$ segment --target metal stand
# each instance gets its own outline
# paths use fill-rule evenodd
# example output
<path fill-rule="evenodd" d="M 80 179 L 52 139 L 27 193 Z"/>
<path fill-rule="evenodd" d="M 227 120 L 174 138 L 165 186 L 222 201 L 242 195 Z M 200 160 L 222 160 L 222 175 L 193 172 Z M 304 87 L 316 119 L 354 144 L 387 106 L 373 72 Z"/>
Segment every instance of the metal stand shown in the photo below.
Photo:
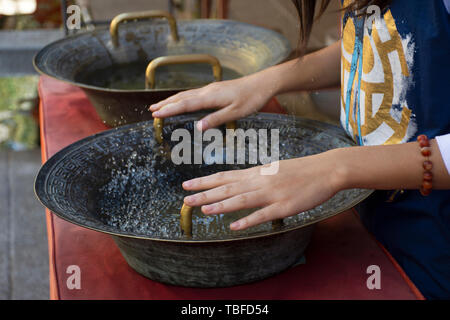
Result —
<path fill-rule="evenodd" d="M 228 18 L 228 14 L 229 0 L 216 0 L 216 15 L 215 17 L 219 19 L 226 19 Z M 212 7 L 212 0 L 200 0 L 201 2 L 201 17 L 204 18 L 213 18 L 211 11 Z"/>
<path fill-rule="evenodd" d="M 64 30 L 65 35 L 67 36 L 69 34 L 69 30 L 66 23 L 67 21 L 67 0 L 61 0 L 61 10 L 62 22 Z"/>
<path fill-rule="evenodd" d="M 168 5 L 169 13 L 172 15 L 174 15 L 174 10 L 175 6 L 173 2 L 173 0 L 168 0 Z"/>

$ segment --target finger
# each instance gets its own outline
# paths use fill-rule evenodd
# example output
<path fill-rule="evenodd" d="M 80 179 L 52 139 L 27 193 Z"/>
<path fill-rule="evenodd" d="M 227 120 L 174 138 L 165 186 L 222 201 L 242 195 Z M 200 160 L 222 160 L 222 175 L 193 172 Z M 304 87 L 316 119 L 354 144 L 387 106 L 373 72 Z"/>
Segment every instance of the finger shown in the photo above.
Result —
<path fill-rule="evenodd" d="M 246 170 L 235 170 L 233 171 L 219 172 L 215 174 L 208 176 L 197 178 L 184 182 L 182 186 L 185 190 L 192 191 L 196 191 L 215 188 L 225 184 L 232 183 L 238 180 L 243 179 L 246 175 Z"/>
<path fill-rule="evenodd" d="M 173 96 L 161 102 L 156 105 L 151 106 L 149 110 L 153 112 L 161 111 L 169 105 L 175 104 L 187 99 L 189 99 L 191 97 L 195 97 L 195 94 L 189 93 L 190 94 L 186 93 L 185 94 L 181 94 L 179 95 Z"/>
<path fill-rule="evenodd" d="M 236 196 L 238 194 L 247 192 L 252 191 L 249 186 L 241 183 L 230 183 L 202 192 L 184 198 L 184 203 L 192 207 L 196 207 L 209 204 L 215 203 L 222 200 Z"/>
<path fill-rule="evenodd" d="M 172 96 L 166 99 L 154 104 L 150 106 L 149 110 L 153 112 L 157 111 L 158 110 L 165 105 L 179 101 L 181 98 L 182 100 L 183 94 L 181 93 Z"/>
<path fill-rule="evenodd" d="M 192 98 L 185 99 L 174 103 L 170 103 L 164 106 L 157 111 L 153 112 L 153 116 L 163 118 L 194 111 L 205 109 L 209 105 L 209 99 L 205 101 L 205 98 L 194 97 Z"/>
<path fill-rule="evenodd" d="M 192 96 L 197 94 L 198 93 L 198 89 L 193 89 L 195 90 L 190 90 L 181 92 L 168 98 L 150 106 L 149 110 L 153 112 L 158 110 L 162 108 L 164 106 L 170 103 L 174 103 Z"/>
<path fill-rule="evenodd" d="M 217 127 L 225 123 L 236 120 L 242 117 L 240 110 L 232 105 L 231 105 L 205 116 L 197 125 L 197 129 L 203 131 L 213 128 Z"/>
<path fill-rule="evenodd" d="M 230 229 L 235 231 L 239 230 L 243 230 L 263 223 L 275 220 L 280 218 L 280 212 L 283 212 L 283 207 L 279 203 L 275 203 L 271 205 L 258 210 L 251 214 L 235 222 L 230 225 Z"/>
<path fill-rule="evenodd" d="M 249 191 L 251 192 L 241 193 L 236 195 L 228 199 L 218 202 L 207 205 L 202 206 L 202 212 L 205 214 L 219 214 L 232 212 L 245 209 L 250 209 L 260 207 L 264 207 L 267 203 L 267 198 L 259 191 Z"/>
<path fill-rule="evenodd" d="M 157 111 L 153 112 L 153 117 L 164 118 L 172 116 L 179 114 L 207 109 L 216 108 L 219 106 L 214 102 L 213 98 L 205 96 L 192 96 L 194 97 L 184 99 L 177 102 L 167 104 L 162 107 Z"/>

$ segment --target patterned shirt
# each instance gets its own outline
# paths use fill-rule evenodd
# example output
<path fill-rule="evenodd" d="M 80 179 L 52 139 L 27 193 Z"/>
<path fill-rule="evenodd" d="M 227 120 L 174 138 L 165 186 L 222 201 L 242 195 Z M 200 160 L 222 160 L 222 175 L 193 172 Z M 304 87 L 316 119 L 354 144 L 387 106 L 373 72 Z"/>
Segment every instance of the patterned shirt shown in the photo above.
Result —
<path fill-rule="evenodd" d="M 382 145 L 403 143 L 415 140 L 419 134 L 426 134 L 430 139 L 448 134 L 450 130 L 450 16 L 446 8 L 445 0 L 393 0 L 388 9 L 381 11 L 377 6 L 369 6 L 365 18 L 351 13 L 343 15 L 342 34 L 341 95 L 341 125 L 359 145 Z M 430 196 L 423 198 L 417 190 L 409 190 L 392 202 L 386 202 L 386 192 L 378 191 L 360 206 L 361 219 L 367 227 L 397 260 L 426 298 L 450 298 L 450 190 L 434 190 Z M 445 143 L 448 139 L 440 139 L 440 144 Z"/>

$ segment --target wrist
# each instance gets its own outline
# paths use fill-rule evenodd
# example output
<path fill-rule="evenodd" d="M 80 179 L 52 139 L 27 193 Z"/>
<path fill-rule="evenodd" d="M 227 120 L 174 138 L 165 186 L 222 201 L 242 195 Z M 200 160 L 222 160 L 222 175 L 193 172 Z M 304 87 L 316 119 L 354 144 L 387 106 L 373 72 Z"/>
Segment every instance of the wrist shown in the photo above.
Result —
<path fill-rule="evenodd" d="M 351 150 L 350 148 L 338 148 L 326 152 L 327 156 L 328 156 L 332 163 L 331 168 L 330 178 L 330 182 L 335 190 L 340 191 L 347 189 L 355 188 L 355 180 L 354 178 L 356 173 L 352 170 L 351 165 L 348 160 L 349 159 L 348 154 Z"/>
<path fill-rule="evenodd" d="M 280 70 L 279 66 L 273 66 L 254 74 L 249 76 L 251 81 L 255 84 L 257 89 L 261 90 L 272 97 L 277 95 L 283 93 L 284 80 L 283 77 L 280 77 Z"/>

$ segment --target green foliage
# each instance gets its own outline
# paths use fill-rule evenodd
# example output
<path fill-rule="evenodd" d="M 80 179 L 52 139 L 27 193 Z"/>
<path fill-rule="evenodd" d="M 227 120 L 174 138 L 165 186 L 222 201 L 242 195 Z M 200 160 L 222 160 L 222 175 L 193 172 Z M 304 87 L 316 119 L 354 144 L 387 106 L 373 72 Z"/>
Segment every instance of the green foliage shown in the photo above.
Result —
<path fill-rule="evenodd" d="M 0 148 L 10 148 L 16 150 L 30 149 L 37 146 L 39 137 L 38 126 L 32 114 L 37 106 L 37 90 L 38 76 L 28 76 L 24 77 L 0 78 Z"/>

